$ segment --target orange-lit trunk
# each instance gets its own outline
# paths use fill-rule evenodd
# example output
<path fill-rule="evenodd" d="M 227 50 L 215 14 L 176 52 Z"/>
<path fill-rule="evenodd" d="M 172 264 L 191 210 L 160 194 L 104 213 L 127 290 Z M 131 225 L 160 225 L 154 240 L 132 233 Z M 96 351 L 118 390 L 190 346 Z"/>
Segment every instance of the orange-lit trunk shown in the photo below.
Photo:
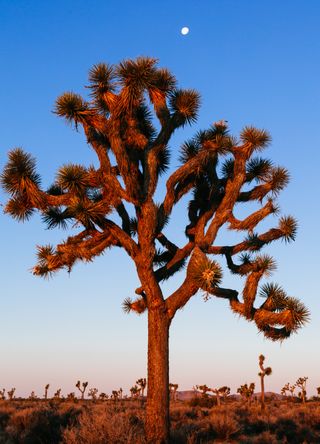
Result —
<path fill-rule="evenodd" d="M 146 416 L 146 435 L 148 444 L 167 444 L 169 441 L 169 331 L 170 321 L 167 314 L 164 309 L 159 307 L 148 309 L 148 386 Z"/>
<path fill-rule="evenodd" d="M 264 376 L 262 375 L 260 376 L 261 386 L 261 410 L 265 411 L 265 395 L 264 391 L 265 393 L 264 384 Z"/>

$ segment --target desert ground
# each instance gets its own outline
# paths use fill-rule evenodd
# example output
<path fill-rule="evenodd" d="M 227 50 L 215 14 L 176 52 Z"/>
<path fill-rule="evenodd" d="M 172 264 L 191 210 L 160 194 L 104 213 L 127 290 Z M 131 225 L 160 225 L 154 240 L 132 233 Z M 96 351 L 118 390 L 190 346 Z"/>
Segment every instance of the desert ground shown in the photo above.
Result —
<path fill-rule="evenodd" d="M 222 443 L 220 442 L 245 444 L 284 443 L 296 444 L 320 442 L 320 400 L 314 398 L 302 403 L 299 398 L 287 398 L 272 394 L 266 397 L 266 411 L 261 411 L 259 396 L 255 396 L 249 403 L 234 395 L 222 400 L 219 407 L 214 397 L 191 397 L 188 393 L 178 392 L 177 400 L 171 402 L 170 410 L 171 426 L 171 435 L 170 442 L 179 444 Z M 84 399 L 70 398 L 55 399 L 6 399 L 0 401 L 0 444 L 104 444 L 108 443 L 117 444 L 145 444 L 144 426 L 145 406 L 145 398 L 107 399 Z"/>

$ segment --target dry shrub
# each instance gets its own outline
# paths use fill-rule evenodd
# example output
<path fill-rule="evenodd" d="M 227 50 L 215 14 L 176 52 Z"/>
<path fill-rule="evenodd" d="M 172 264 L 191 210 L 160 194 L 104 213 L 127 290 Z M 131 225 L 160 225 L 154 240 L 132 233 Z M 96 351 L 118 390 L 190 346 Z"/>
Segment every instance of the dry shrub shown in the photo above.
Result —
<path fill-rule="evenodd" d="M 233 412 L 229 412 L 226 408 L 222 410 L 218 410 L 211 413 L 210 420 L 211 425 L 215 433 L 216 438 L 220 440 L 228 440 L 239 434 L 241 430 L 241 426 L 238 421 L 235 414 Z"/>
<path fill-rule="evenodd" d="M 73 408 L 64 409 L 66 410 L 60 413 L 55 409 L 51 409 L 46 406 L 40 406 L 36 407 L 29 407 L 17 410 L 12 414 L 5 429 L 5 433 L 7 438 L 7 442 L 26 444 L 58 444 L 61 439 L 61 429 L 67 426 L 68 423 L 76 418 L 78 411 Z"/>
<path fill-rule="evenodd" d="M 142 417 L 142 412 L 136 409 L 116 409 L 109 406 L 97 406 L 96 408 L 92 407 L 84 410 L 73 425 L 66 428 L 63 433 L 62 444 L 104 444 L 108 443 L 117 444 L 141 444 L 145 443 L 144 432 L 144 427 Z"/>
<path fill-rule="evenodd" d="M 237 444 L 277 444 L 285 442 L 286 441 L 279 441 L 277 437 L 269 431 L 266 431 L 256 436 L 249 438 L 246 436 L 240 436 L 238 441 L 237 439 Z"/>
<path fill-rule="evenodd" d="M 6 429 L 5 428 L 11 416 L 15 411 L 16 410 L 12 407 L 3 403 L 1 403 L 0 406 L 0 430 Z"/>

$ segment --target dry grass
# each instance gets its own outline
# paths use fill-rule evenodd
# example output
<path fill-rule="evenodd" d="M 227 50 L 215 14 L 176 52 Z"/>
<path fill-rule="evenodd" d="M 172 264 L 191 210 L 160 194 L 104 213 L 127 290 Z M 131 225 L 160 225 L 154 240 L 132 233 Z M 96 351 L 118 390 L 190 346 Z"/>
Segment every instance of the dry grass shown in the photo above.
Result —
<path fill-rule="evenodd" d="M 116 402 L 110 401 L 102 402 L 80 401 L 76 403 L 64 400 L 56 401 L 41 401 L 13 400 L 15 401 L 0 401 L 0 444 L 132 444 L 145 444 L 144 425 L 144 403 L 127 400 Z M 171 444 L 204 444 L 208 443 L 261 444 L 287 443 L 292 444 L 308 444 L 320 442 L 320 402 L 309 402 L 305 405 L 276 401 L 267 403 L 266 413 L 262 413 L 258 404 L 246 406 L 238 402 L 230 402 L 219 407 L 204 407 L 181 402 L 174 403 L 171 407 Z"/>

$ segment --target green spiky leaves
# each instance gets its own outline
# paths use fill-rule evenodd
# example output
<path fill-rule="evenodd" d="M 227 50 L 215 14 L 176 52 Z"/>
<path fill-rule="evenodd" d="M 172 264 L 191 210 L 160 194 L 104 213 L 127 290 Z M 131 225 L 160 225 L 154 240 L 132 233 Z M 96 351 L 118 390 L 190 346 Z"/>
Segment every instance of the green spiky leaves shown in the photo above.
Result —
<path fill-rule="evenodd" d="M 26 153 L 20 148 L 15 148 L 9 152 L 9 159 L 1 175 L 1 184 L 7 193 L 11 194 L 12 196 L 29 191 L 31 183 L 39 187 L 40 183 L 40 177 L 36 171 L 36 161 L 30 154 Z"/>
<path fill-rule="evenodd" d="M 188 266 L 188 273 L 190 277 L 196 284 L 200 288 L 206 292 L 210 292 L 213 288 L 218 286 L 221 283 L 223 275 L 221 266 L 218 262 L 211 260 L 202 252 L 199 249 L 194 255 Z"/>
<path fill-rule="evenodd" d="M 87 170 L 83 166 L 74 164 L 69 164 L 61 167 L 57 174 L 56 184 L 63 190 L 66 190 L 76 194 L 83 194 L 89 185 L 88 176 Z"/>
<path fill-rule="evenodd" d="M 147 308 L 146 302 L 144 298 L 139 298 L 133 301 L 132 299 L 128 297 L 123 301 L 122 306 L 124 312 L 128 314 L 132 311 L 136 312 L 138 314 L 142 314 Z"/>
<path fill-rule="evenodd" d="M 261 130 L 253 127 L 251 126 L 246 126 L 242 131 L 240 135 L 240 140 L 244 143 L 250 144 L 253 148 L 254 150 L 258 150 L 258 151 L 263 149 L 269 145 L 271 141 L 271 137 L 269 133 L 265 130 Z"/>
<path fill-rule="evenodd" d="M 287 295 L 283 288 L 277 284 L 273 283 L 266 283 L 261 287 L 259 295 L 262 297 L 267 299 L 266 303 L 262 305 L 267 307 L 269 310 L 274 311 L 283 310 L 286 306 L 287 299 Z"/>
<path fill-rule="evenodd" d="M 294 241 L 296 237 L 298 226 L 296 219 L 291 216 L 286 216 L 288 217 L 284 217 L 280 218 L 278 227 L 283 233 L 283 239 L 287 242 Z"/>
<path fill-rule="evenodd" d="M 305 325 L 310 319 L 310 313 L 308 309 L 306 307 L 299 299 L 292 297 L 287 297 L 286 309 L 290 311 L 292 316 L 292 330 L 295 331 Z"/>
<path fill-rule="evenodd" d="M 43 213 L 42 218 L 43 222 L 46 224 L 48 229 L 52 229 L 58 227 L 64 229 L 66 229 L 68 225 L 67 224 L 67 220 L 73 218 L 68 210 L 69 209 L 64 209 L 64 210 L 59 207 L 51 207 Z"/>
<path fill-rule="evenodd" d="M 20 148 L 17 148 L 9 152 L 9 159 L 1 176 L 1 184 L 7 193 L 8 192 L 12 197 L 5 207 L 5 212 L 9 214 L 18 221 L 24 221 L 29 219 L 32 215 L 34 211 L 33 207 L 35 202 L 40 203 L 41 198 L 38 187 L 40 186 L 40 177 L 36 171 L 36 164 L 35 160 L 30 154 L 26 153 Z"/>
<path fill-rule="evenodd" d="M 277 267 L 276 264 L 275 260 L 270 256 L 265 254 L 266 255 L 261 255 L 256 257 L 254 264 L 257 270 L 262 271 L 263 271 L 263 274 L 267 277 L 271 275 L 273 271 L 275 271 Z"/>
<path fill-rule="evenodd" d="M 34 214 L 34 210 L 31 203 L 26 194 L 21 194 L 14 197 L 10 199 L 5 207 L 5 212 L 11 215 L 15 219 L 21 222 L 27 221 Z"/>
<path fill-rule="evenodd" d="M 153 78 L 154 68 L 157 61 L 155 58 L 143 57 L 139 57 L 135 60 L 130 59 L 120 62 L 116 69 L 116 73 L 119 78 L 121 83 L 125 86 L 128 86 L 139 91 L 149 86 Z"/>
<path fill-rule="evenodd" d="M 75 200 L 73 204 L 70 205 L 68 209 L 69 213 L 72 217 L 80 222 L 84 227 L 89 228 L 93 228 L 95 223 L 99 225 L 103 224 L 104 217 L 110 212 L 110 206 L 106 202 L 102 201 L 96 203 L 88 201 L 80 200 Z"/>
<path fill-rule="evenodd" d="M 272 168 L 272 169 L 269 174 L 269 178 L 268 181 L 271 185 L 271 189 L 274 195 L 275 194 L 276 195 L 281 191 L 288 185 L 290 178 L 290 176 L 286 168 L 280 167 L 275 167 L 277 168 Z"/>
<path fill-rule="evenodd" d="M 110 104 L 114 101 L 114 93 L 115 87 L 114 83 L 115 75 L 113 67 L 108 65 L 104 63 L 100 63 L 93 66 L 89 72 L 89 80 L 90 84 L 89 87 L 91 90 L 91 96 L 93 97 L 93 101 L 96 108 L 103 112 L 108 112 L 110 108 Z"/>
<path fill-rule="evenodd" d="M 56 101 L 54 111 L 58 116 L 63 117 L 69 122 L 75 122 L 76 125 L 83 115 L 89 113 L 89 107 L 87 103 L 83 100 L 81 96 L 72 92 L 66 92 L 59 97 Z"/>
<path fill-rule="evenodd" d="M 266 301 L 259 307 L 263 310 L 258 310 L 255 319 L 258 326 L 264 334 L 274 340 L 283 339 L 299 329 L 309 321 L 310 317 L 309 311 L 302 302 L 295 298 L 287 295 L 283 288 L 277 284 L 273 283 L 269 283 L 262 286 L 260 292 L 260 296 L 266 298 Z M 273 326 L 277 324 L 285 327 L 278 329 Z"/>
<path fill-rule="evenodd" d="M 223 155 L 227 153 L 231 148 L 234 144 L 233 138 L 229 136 L 227 130 L 222 131 L 217 131 L 215 127 L 211 127 L 210 129 L 200 131 L 196 134 L 194 138 L 190 140 L 185 142 L 181 147 L 181 152 L 179 160 L 183 163 L 185 163 L 194 157 L 200 152 L 206 152 L 210 158 L 210 154 L 215 157 L 218 154 Z"/>
<path fill-rule="evenodd" d="M 251 182 L 252 180 L 256 180 L 258 182 L 268 179 L 270 173 L 273 165 L 271 161 L 267 159 L 264 159 L 260 157 L 256 157 L 256 158 L 249 159 L 246 169 L 247 171 L 247 177 L 246 181 Z"/>
<path fill-rule="evenodd" d="M 177 89 L 171 94 L 170 101 L 170 106 L 176 117 L 176 121 L 179 126 L 183 126 L 186 124 L 191 124 L 196 121 L 200 104 L 200 97 L 198 92 L 194 90 L 187 90 Z"/>

